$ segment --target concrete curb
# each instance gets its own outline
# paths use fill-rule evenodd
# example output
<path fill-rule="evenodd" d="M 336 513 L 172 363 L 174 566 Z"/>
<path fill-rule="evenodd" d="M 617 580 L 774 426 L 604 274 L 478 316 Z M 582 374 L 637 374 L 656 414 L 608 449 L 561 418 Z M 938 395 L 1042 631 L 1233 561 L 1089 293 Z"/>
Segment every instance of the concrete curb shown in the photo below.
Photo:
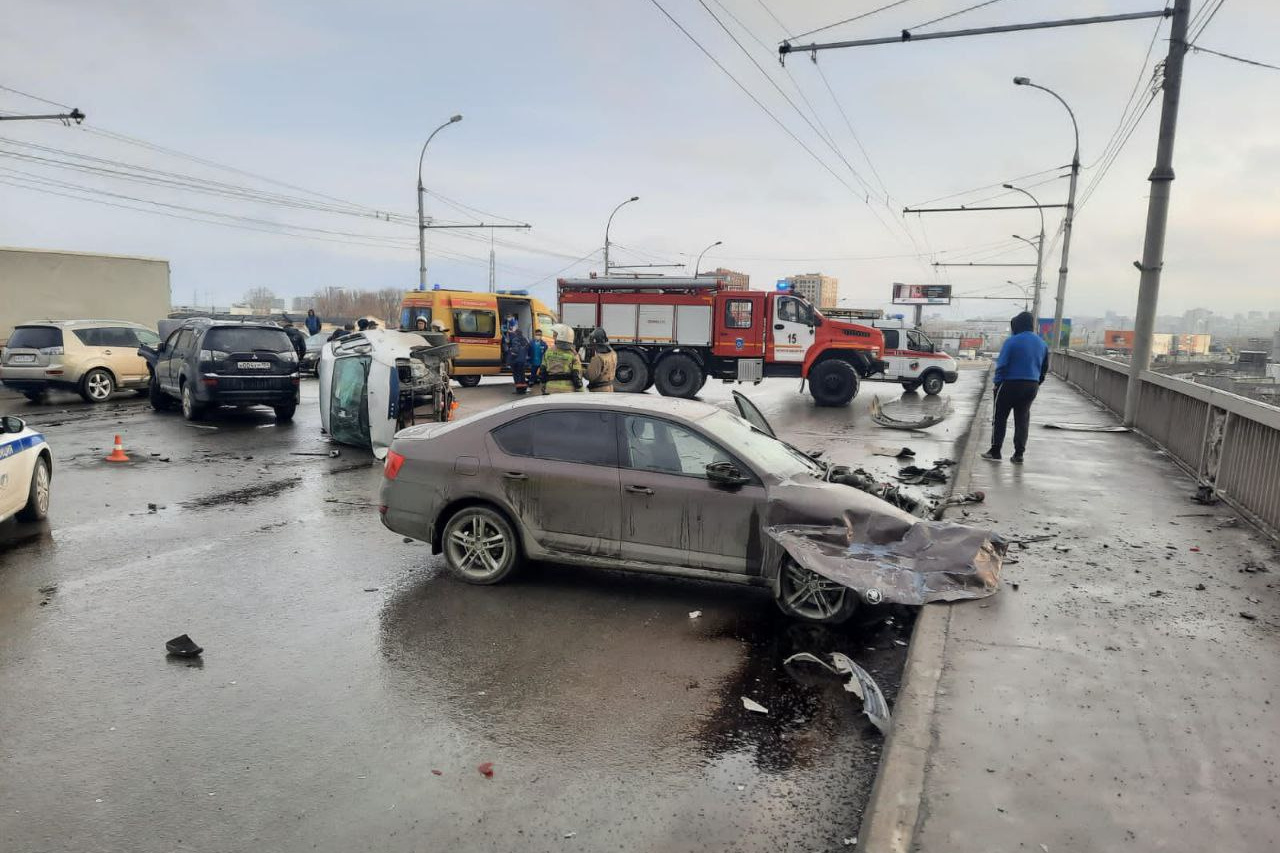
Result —
<path fill-rule="evenodd" d="M 933 739 L 932 723 L 952 612 L 952 604 L 934 603 L 922 608 L 914 627 L 902 681 L 893 713 L 893 723 L 859 832 L 859 848 L 877 853 L 905 853 L 910 849 L 922 812 L 924 786 Z M 950 494 L 968 491 L 980 444 L 981 424 L 989 411 L 988 373 L 983 382 L 981 396 L 968 429 Z"/>

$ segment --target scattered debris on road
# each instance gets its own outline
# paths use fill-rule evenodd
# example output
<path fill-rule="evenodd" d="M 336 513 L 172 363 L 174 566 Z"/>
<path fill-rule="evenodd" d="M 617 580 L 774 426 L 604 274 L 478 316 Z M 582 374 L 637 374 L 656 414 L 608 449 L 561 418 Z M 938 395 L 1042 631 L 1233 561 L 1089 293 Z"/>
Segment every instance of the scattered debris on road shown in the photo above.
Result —
<path fill-rule="evenodd" d="M 923 430 L 942 422 L 952 414 L 953 410 L 950 398 L 945 398 L 941 406 L 925 411 L 913 408 L 909 409 L 895 404 L 883 405 L 878 396 L 872 398 L 870 405 L 870 414 L 872 421 L 883 427 L 904 430 Z"/>
<path fill-rule="evenodd" d="M 872 452 L 872 455 L 901 459 L 914 458 L 915 452 L 910 448 L 905 446 L 895 452 L 892 448 L 880 448 Z"/>
<path fill-rule="evenodd" d="M 186 633 L 167 641 L 165 647 L 168 654 L 180 657 L 195 657 L 200 655 L 203 651 L 202 647 L 195 643 Z"/>
<path fill-rule="evenodd" d="M 702 616 L 702 610 L 695 610 L 688 613 L 690 619 L 696 619 Z"/>
<path fill-rule="evenodd" d="M 1239 614 L 1240 617 L 1250 621 L 1255 621 L 1257 618 L 1256 614 L 1246 611 L 1240 611 Z"/>
<path fill-rule="evenodd" d="M 1219 501 L 1213 485 L 1203 484 L 1197 487 L 1196 493 L 1192 496 L 1191 500 L 1199 504 L 1206 505 L 1216 505 Z"/>
<path fill-rule="evenodd" d="M 743 706 L 746 710 L 756 713 L 767 715 L 769 713 L 767 708 L 751 699 L 745 696 L 741 698 Z"/>
<path fill-rule="evenodd" d="M 887 735 L 891 721 L 889 709 L 881 691 L 874 679 L 865 670 L 846 655 L 836 652 L 830 654 L 832 663 L 828 664 L 813 654 L 806 652 L 800 652 L 783 661 L 784 667 L 796 662 L 805 662 L 818 664 L 836 675 L 849 676 L 843 689 L 856 695 L 863 703 L 863 712 L 882 734 Z"/>

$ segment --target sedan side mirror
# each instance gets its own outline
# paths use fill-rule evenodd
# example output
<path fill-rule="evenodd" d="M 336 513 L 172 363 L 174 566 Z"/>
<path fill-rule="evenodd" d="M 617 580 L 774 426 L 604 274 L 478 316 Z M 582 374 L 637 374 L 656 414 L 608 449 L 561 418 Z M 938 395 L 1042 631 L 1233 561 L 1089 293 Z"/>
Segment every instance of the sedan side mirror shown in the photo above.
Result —
<path fill-rule="evenodd" d="M 750 482 L 750 478 L 742 474 L 740 470 L 730 462 L 715 462 L 708 464 L 705 468 L 707 479 L 714 484 L 730 488 L 737 488 Z"/>
<path fill-rule="evenodd" d="M 13 416 L 5 416 L 2 421 L 3 428 L 3 432 L 7 434 L 14 434 L 22 432 L 26 427 L 25 422 L 20 418 Z"/>

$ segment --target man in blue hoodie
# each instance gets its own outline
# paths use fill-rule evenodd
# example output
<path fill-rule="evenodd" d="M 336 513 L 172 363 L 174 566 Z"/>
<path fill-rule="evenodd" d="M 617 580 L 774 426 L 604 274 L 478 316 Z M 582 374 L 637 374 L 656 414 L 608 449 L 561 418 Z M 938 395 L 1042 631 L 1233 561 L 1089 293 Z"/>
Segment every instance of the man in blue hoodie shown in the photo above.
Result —
<path fill-rule="evenodd" d="M 995 390 L 995 412 L 991 448 L 982 454 L 982 458 L 994 461 L 1000 460 L 1009 414 L 1014 414 L 1014 454 L 1009 461 L 1015 464 L 1022 464 L 1029 431 L 1031 406 L 1048 371 L 1048 346 L 1034 331 L 1034 319 L 1031 313 L 1023 311 L 1011 319 L 1011 336 L 1004 342 L 996 363 L 994 380 Z"/>

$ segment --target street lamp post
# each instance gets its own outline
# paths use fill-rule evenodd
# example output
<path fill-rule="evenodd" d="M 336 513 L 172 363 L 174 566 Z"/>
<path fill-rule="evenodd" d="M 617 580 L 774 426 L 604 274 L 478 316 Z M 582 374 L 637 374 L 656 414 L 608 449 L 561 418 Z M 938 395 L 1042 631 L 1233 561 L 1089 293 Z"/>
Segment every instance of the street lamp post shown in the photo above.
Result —
<path fill-rule="evenodd" d="M 1026 285 L 1019 284 L 1011 280 L 1006 280 L 1006 283 L 1016 288 L 1023 294 L 1024 304 L 1024 310 L 1029 310 L 1030 296 Z"/>
<path fill-rule="evenodd" d="M 1040 229 L 1038 238 L 1036 243 L 1037 261 L 1035 276 L 1035 290 L 1032 308 L 1038 326 L 1041 304 L 1043 251 L 1045 236 L 1044 214 L 1039 202 L 1029 191 L 1010 184 L 1003 184 L 1003 188 L 1022 193 L 1029 197 L 1037 207 L 1040 218 Z M 1029 241 L 1017 235 L 1012 235 L 1021 240 Z"/>
<path fill-rule="evenodd" d="M 722 241 L 718 240 L 708 246 L 698 255 L 695 267 L 694 277 L 696 278 L 699 273 L 701 259 L 705 256 L 706 252 L 713 248 L 722 244 Z"/>
<path fill-rule="evenodd" d="M 438 132 L 451 124 L 461 121 L 463 117 L 460 113 L 453 116 L 446 122 L 435 129 L 428 137 L 422 148 L 419 159 L 417 189 L 418 230 L 419 234 L 420 275 L 419 284 L 420 289 L 425 289 L 427 276 L 426 271 L 425 242 L 425 234 L 426 226 L 424 216 L 424 186 L 422 176 L 423 161 L 427 147 Z"/>
<path fill-rule="evenodd" d="M 639 200 L 639 196 L 634 196 L 622 202 L 615 207 L 608 218 L 606 226 L 604 250 L 604 272 L 606 276 L 609 274 L 610 267 L 609 258 L 609 248 L 610 246 L 609 233 L 613 217 L 622 206 Z"/>
<path fill-rule="evenodd" d="M 1063 105 L 1072 121 L 1075 141 L 1070 177 L 1069 194 L 1064 216 L 1062 250 L 1059 272 L 1051 346 L 1056 349 L 1061 347 L 1063 309 L 1068 271 L 1068 264 L 1078 177 L 1080 171 L 1079 140 L 1078 124 L 1072 110 L 1065 100 L 1055 92 L 1047 88 L 1031 82 L 1028 77 L 1013 77 L 1014 84 L 1039 89 L 1051 95 Z"/>

